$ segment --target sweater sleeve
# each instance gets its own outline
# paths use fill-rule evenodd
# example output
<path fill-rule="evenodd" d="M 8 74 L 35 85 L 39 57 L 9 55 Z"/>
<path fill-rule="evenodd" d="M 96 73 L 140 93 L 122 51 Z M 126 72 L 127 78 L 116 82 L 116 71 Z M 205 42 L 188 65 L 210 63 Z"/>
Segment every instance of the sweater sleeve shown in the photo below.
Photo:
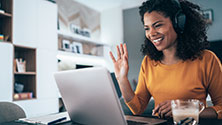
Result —
<path fill-rule="evenodd" d="M 146 56 L 143 60 L 140 70 L 139 76 L 138 79 L 138 83 L 136 88 L 135 95 L 132 100 L 131 100 L 128 102 L 126 102 L 127 105 L 134 115 L 138 115 L 143 113 L 151 97 L 151 96 L 148 90 L 147 91 L 146 82 L 146 75 L 145 71 L 147 63 L 147 59 L 146 59 L 147 57 Z"/>
<path fill-rule="evenodd" d="M 212 108 L 217 112 L 218 118 L 218 119 L 222 119 L 222 68 L 220 60 L 219 60 L 215 54 L 211 52 L 211 55 L 208 60 L 207 67 L 208 67 L 207 70 L 206 75 L 209 77 L 207 78 L 208 84 L 208 91 L 211 97 L 212 102 L 214 106 L 210 107 Z"/>

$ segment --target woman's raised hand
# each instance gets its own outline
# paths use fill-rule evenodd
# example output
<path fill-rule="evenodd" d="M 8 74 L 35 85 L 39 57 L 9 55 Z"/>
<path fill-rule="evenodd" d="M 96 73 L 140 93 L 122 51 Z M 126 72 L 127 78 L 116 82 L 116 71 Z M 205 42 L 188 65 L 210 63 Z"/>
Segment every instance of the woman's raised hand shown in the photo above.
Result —
<path fill-rule="evenodd" d="M 122 45 L 124 44 L 120 44 L 120 46 L 116 46 L 117 48 L 117 58 L 116 60 L 112 53 L 111 51 L 110 54 L 110 55 L 114 64 L 115 75 L 116 75 L 117 80 L 119 80 L 123 78 L 127 78 L 129 68 L 128 61 L 128 53 L 127 49 L 126 44 Z"/>

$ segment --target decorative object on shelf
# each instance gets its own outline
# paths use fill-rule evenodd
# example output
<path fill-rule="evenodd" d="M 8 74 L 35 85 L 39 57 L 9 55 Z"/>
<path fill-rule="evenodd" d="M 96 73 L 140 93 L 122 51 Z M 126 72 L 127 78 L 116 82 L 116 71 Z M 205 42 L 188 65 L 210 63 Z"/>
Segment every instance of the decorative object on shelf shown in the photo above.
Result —
<path fill-rule="evenodd" d="M 4 39 L 4 35 L 2 34 L 0 34 L 0 41 L 1 43 Z"/>
<path fill-rule="evenodd" d="M 82 44 L 77 42 L 74 42 L 72 43 L 75 49 L 75 52 L 81 54 L 83 54 L 83 51 Z"/>
<path fill-rule="evenodd" d="M 15 93 L 13 97 L 15 100 L 21 100 L 28 99 L 32 99 L 33 97 L 33 93 L 31 92 L 26 92 L 22 93 Z"/>
<path fill-rule="evenodd" d="M 70 46 L 71 52 L 76 53 L 76 46 L 75 48 L 74 44 L 70 44 Z"/>
<path fill-rule="evenodd" d="M 26 72 L 26 61 L 21 58 L 16 58 L 15 60 L 18 73 L 19 72 Z"/>
<path fill-rule="evenodd" d="M 7 36 L 4 36 L 4 41 L 8 41 L 9 39 L 9 35 L 5 35 Z"/>
<path fill-rule="evenodd" d="M 1 4 L 0 2 L 0 13 L 4 13 L 6 12 L 2 9 Z"/>
<path fill-rule="evenodd" d="M 70 29 L 72 33 L 73 33 L 87 37 L 90 37 L 91 32 L 90 29 L 86 28 L 83 28 L 83 29 L 76 25 L 72 23 L 71 25 L 70 23 Z"/>
<path fill-rule="evenodd" d="M 70 28 L 71 32 L 76 34 L 80 34 L 81 30 L 82 29 L 78 26 L 72 23 L 71 25 L 70 23 Z"/>
<path fill-rule="evenodd" d="M 14 91 L 17 93 L 19 93 L 23 92 L 24 86 L 22 83 L 15 83 L 14 86 Z"/>
<path fill-rule="evenodd" d="M 204 11 L 203 9 L 202 14 L 206 20 L 207 24 L 212 24 L 213 20 L 213 9 L 207 9 L 205 10 Z"/>
<path fill-rule="evenodd" d="M 87 28 L 83 28 L 83 36 L 90 37 L 91 34 L 91 30 Z"/>
<path fill-rule="evenodd" d="M 62 42 L 62 49 L 66 51 L 71 51 L 70 45 L 70 41 L 65 39 L 63 39 Z"/>

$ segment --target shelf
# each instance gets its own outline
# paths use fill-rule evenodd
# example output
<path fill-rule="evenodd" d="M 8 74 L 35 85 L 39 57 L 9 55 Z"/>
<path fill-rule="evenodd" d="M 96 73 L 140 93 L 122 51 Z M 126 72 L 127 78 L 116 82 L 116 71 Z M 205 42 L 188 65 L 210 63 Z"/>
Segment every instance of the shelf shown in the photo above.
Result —
<path fill-rule="evenodd" d="M 71 39 L 75 41 L 79 41 L 89 43 L 93 43 L 99 45 L 107 45 L 108 47 L 108 44 L 103 43 L 100 41 L 96 40 L 83 36 L 69 32 L 66 32 L 58 30 L 57 33 L 58 31 L 58 36 L 68 39 Z"/>
<path fill-rule="evenodd" d="M 12 17 L 12 10 L 13 4 L 12 6 L 13 0 L 0 0 L 0 9 L 1 7 L 0 12 L 0 34 L 4 36 L 4 41 L 10 42 L 11 44 L 12 38 L 12 22 L 13 24 Z"/>
<path fill-rule="evenodd" d="M 99 56 L 90 55 L 84 54 L 80 54 L 76 53 L 68 52 L 62 50 L 58 50 L 58 54 L 57 55 L 65 56 L 72 57 L 78 57 L 87 58 L 91 58 L 102 59 L 105 57 Z"/>
<path fill-rule="evenodd" d="M 1 13 L 0 11 L 0 18 L 7 17 L 11 18 L 13 16 L 11 14 L 7 13 Z"/>
<path fill-rule="evenodd" d="M 2 43 L 12 43 L 12 41 L 0 41 Z"/>
<path fill-rule="evenodd" d="M 29 101 L 37 99 L 35 98 L 32 98 L 28 99 L 13 99 L 13 101 Z"/>
<path fill-rule="evenodd" d="M 36 75 L 36 72 L 14 72 L 15 75 Z"/>
<path fill-rule="evenodd" d="M 37 97 L 36 94 L 36 73 L 36 48 L 26 47 L 14 45 L 14 85 L 13 83 L 14 87 L 15 87 L 15 83 L 21 84 L 25 87 L 24 88 L 21 94 L 16 91 L 14 91 L 13 95 L 13 99 L 14 101 L 23 100 L 27 100 L 32 99 Z M 15 88 L 13 89 L 17 90 Z M 17 72 L 20 71 L 22 72 Z"/>
<path fill-rule="evenodd" d="M 75 64 L 85 65 L 100 66 L 105 66 L 106 62 L 104 57 L 101 57 L 89 55 L 78 54 L 67 52 L 62 51 L 58 51 L 57 58 L 58 59 L 62 61 L 64 60 L 65 62 L 69 61 L 67 62 L 73 62 Z"/>

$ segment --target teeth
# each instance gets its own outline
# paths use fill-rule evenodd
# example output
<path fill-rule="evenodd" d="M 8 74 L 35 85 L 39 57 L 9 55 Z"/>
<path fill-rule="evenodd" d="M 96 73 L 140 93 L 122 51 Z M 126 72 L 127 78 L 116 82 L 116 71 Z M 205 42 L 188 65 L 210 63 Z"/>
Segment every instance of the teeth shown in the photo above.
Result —
<path fill-rule="evenodd" d="M 161 38 L 157 39 L 152 41 L 154 42 L 158 42 L 163 39 Z"/>

